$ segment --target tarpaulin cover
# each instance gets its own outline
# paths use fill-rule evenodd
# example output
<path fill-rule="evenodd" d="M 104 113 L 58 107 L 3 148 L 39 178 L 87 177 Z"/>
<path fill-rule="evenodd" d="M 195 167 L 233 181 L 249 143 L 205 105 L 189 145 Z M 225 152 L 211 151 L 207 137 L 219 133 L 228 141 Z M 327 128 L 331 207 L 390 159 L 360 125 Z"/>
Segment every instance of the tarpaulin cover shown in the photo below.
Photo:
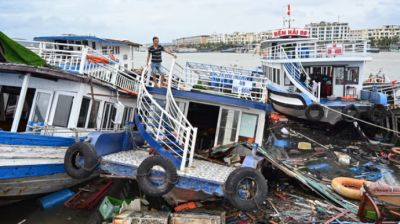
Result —
<path fill-rule="evenodd" d="M 44 66 L 46 65 L 46 61 L 44 60 L 39 56 L 30 50 L 13 40 L 4 34 L 5 33 L 0 32 L 0 62 L 5 62 L 23 64 L 35 66 Z"/>

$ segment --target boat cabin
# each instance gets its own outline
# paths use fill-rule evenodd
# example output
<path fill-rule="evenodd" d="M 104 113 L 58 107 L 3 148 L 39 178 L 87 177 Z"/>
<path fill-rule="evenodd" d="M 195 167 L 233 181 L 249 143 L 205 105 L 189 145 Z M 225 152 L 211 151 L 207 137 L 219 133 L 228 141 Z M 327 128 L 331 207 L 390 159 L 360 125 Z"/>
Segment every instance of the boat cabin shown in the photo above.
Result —
<path fill-rule="evenodd" d="M 34 38 L 35 41 L 44 42 L 48 42 L 64 44 L 65 45 L 56 45 L 62 48 L 59 50 L 80 50 L 72 45 L 81 45 L 90 47 L 90 48 L 99 52 L 103 55 L 108 56 L 126 68 L 130 70 L 134 68 L 134 51 L 138 51 L 138 50 L 141 45 L 127 40 L 118 40 L 106 38 L 101 38 L 94 36 L 72 35 L 62 35 L 58 36 L 39 36 Z"/>
<path fill-rule="evenodd" d="M 36 42 L 21 41 L 30 51 L 16 43 L 9 46 L 10 48 L 14 47 L 16 54 L 20 53 L 25 55 L 29 55 L 37 61 L 43 60 L 40 66 L 33 66 L 26 62 L 9 63 L 11 62 L 0 63 L 0 127 L 2 131 L 44 133 L 48 135 L 71 136 L 83 136 L 94 130 L 111 131 L 121 129 L 128 122 L 133 120 L 133 115 L 136 102 L 137 84 L 137 74 L 121 66 L 116 66 L 117 62 L 89 47 L 84 45 L 70 44 L 51 42 Z M 64 42 L 77 41 L 74 43 L 89 44 L 89 40 L 94 41 L 92 46 L 100 47 L 96 44 L 101 43 L 105 46 L 122 47 L 126 50 L 133 50 L 131 45 L 107 41 L 92 37 L 88 38 L 65 36 Z M 105 60 L 99 62 L 91 59 L 88 54 Z M 49 41 L 55 39 L 41 37 Z"/>
<path fill-rule="evenodd" d="M 314 38 L 308 38 L 308 30 L 292 28 L 288 28 L 274 32 L 274 38 L 264 41 L 261 46 L 262 56 L 261 62 L 263 70 L 270 81 L 283 87 L 288 90 L 292 90 L 296 87 L 290 79 L 288 73 L 285 68 L 285 64 L 290 63 L 294 63 L 299 67 L 296 70 L 300 83 L 307 82 L 312 85 L 313 81 L 320 84 L 320 91 L 317 97 L 324 98 L 331 96 L 339 97 L 348 96 L 360 97 L 365 70 L 365 62 L 372 60 L 367 54 L 367 41 L 333 40 L 335 41 L 320 41 Z"/>

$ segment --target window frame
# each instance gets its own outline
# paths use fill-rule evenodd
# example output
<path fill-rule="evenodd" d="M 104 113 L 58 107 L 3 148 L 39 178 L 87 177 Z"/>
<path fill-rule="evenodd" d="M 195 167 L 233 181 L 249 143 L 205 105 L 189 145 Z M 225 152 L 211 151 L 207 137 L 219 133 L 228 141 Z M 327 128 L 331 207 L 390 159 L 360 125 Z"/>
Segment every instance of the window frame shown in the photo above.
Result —
<path fill-rule="evenodd" d="M 83 95 L 82 100 L 79 108 L 79 112 L 76 126 L 78 128 L 87 128 L 89 119 L 90 118 L 92 103 L 92 99 L 90 97 L 84 96 Z M 82 103 L 84 99 L 88 99 L 89 101 L 89 103 L 87 113 L 84 124 L 84 127 L 80 127 L 78 126 L 80 114 L 82 107 Z"/>
<path fill-rule="evenodd" d="M 53 126 L 55 114 L 56 111 L 59 98 L 60 95 L 70 96 L 73 97 L 70 112 L 68 119 L 67 127 L 57 126 L 56 127 L 64 128 L 68 128 L 71 127 L 71 120 L 74 120 L 70 118 L 73 115 L 72 110 L 74 106 L 76 99 L 76 93 L 63 91 L 56 91 L 54 97 L 52 104 L 51 115 L 49 120 L 49 124 L 52 126 Z"/>
<path fill-rule="evenodd" d="M 35 111 L 35 107 L 37 100 L 38 94 L 41 93 L 50 94 L 49 102 L 47 106 L 45 119 L 44 122 L 45 124 L 48 123 L 51 112 L 52 104 L 54 100 L 54 92 L 52 91 L 40 89 L 36 89 L 35 91 L 35 95 L 33 100 L 31 110 L 29 116 L 28 121 L 33 121 L 33 119 Z"/>

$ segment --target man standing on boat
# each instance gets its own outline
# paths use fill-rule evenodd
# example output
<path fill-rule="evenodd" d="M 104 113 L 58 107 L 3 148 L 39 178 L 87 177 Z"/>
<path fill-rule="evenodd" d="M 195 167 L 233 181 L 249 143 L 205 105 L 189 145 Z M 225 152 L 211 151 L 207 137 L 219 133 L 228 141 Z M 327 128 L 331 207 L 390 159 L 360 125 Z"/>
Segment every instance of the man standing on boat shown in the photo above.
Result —
<path fill-rule="evenodd" d="M 157 37 L 153 37 L 153 44 L 148 50 L 148 55 L 147 57 L 146 64 L 148 64 L 151 56 L 151 69 L 153 81 L 156 83 L 156 86 L 160 87 L 163 85 L 164 81 L 164 75 L 165 75 L 162 71 L 161 62 L 162 64 L 162 54 L 161 52 L 163 51 L 171 55 L 175 58 L 177 58 L 177 56 L 169 49 L 163 47 L 163 46 L 159 45 L 159 38 Z M 157 74 L 158 76 L 159 74 L 160 78 L 159 82 L 156 82 L 157 78 Z"/>

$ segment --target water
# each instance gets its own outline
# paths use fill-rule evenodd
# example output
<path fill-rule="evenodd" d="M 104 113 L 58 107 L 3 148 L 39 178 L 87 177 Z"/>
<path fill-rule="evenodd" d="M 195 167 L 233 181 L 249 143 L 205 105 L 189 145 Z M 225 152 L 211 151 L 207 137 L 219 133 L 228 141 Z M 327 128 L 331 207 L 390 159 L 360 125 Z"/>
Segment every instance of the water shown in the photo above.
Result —
<path fill-rule="evenodd" d="M 243 68 L 253 69 L 260 65 L 260 60 L 258 55 L 250 54 L 226 53 L 180 53 L 182 54 L 177 54 L 178 58 L 178 63 L 183 64 L 188 61 L 210 64 L 229 66 L 236 65 Z M 400 81 L 400 52 L 382 52 L 377 54 L 369 54 L 374 60 L 367 62 L 366 67 L 366 72 L 364 77 L 367 77 L 370 73 L 375 74 L 382 68 L 382 73 L 386 74 L 391 80 L 396 80 Z M 135 52 L 134 58 L 135 62 L 135 67 L 140 67 L 145 65 L 145 60 L 147 56 L 147 52 Z M 163 58 L 164 62 L 163 63 L 164 66 L 169 66 L 171 62 L 172 57 L 164 53 Z"/>

